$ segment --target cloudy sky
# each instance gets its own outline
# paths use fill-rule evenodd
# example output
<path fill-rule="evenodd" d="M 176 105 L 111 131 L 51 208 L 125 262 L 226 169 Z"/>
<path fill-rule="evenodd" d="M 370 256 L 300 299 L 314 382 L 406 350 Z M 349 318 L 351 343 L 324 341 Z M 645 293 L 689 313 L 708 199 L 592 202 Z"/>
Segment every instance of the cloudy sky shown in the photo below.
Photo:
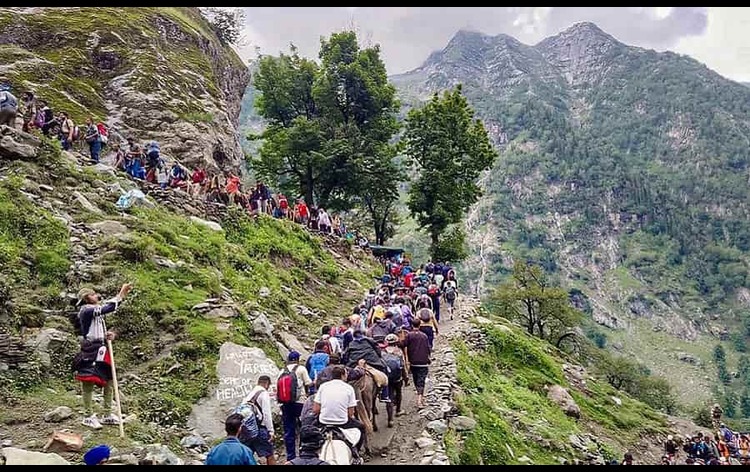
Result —
<path fill-rule="evenodd" d="M 690 55 L 720 73 L 735 80 L 750 81 L 750 42 L 747 35 L 750 30 L 750 8 L 710 7 L 451 7 L 246 7 L 245 45 L 240 50 L 245 60 L 255 56 L 257 48 L 264 54 L 276 54 L 287 49 L 290 42 L 294 43 L 305 56 L 317 56 L 320 36 L 354 26 L 362 41 L 380 44 L 389 73 L 399 73 L 418 67 L 432 51 L 442 49 L 457 30 L 463 28 L 494 34 L 502 33 L 509 34 L 528 44 L 533 44 L 580 21 L 592 21 L 624 43 L 660 50 L 669 50 Z"/>

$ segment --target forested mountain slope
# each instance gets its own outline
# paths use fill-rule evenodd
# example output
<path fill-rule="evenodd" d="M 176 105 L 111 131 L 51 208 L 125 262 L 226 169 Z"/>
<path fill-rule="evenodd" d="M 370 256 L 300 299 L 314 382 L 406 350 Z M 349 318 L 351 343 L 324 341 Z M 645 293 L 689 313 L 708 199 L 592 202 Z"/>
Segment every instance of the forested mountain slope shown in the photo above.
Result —
<path fill-rule="evenodd" d="M 392 78 L 406 104 L 417 104 L 435 92 L 459 83 L 503 151 L 499 160 L 483 181 L 487 194 L 468 216 L 473 257 L 464 265 L 479 292 L 488 293 L 510 272 L 512 259 L 523 258 L 540 264 L 560 277 L 577 306 L 591 315 L 606 336 L 596 335 L 600 342 L 644 362 L 652 370 L 670 379 L 685 403 L 706 399 L 718 381 L 710 350 L 721 340 L 731 340 L 738 350 L 745 351 L 750 295 L 747 289 L 747 266 L 750 241 L 748 174 L 750 115 L 750 89 L 715 73 L 693 59 L 669 52 L 659 53 L 623 44 L 590 23 L 580 23 L 531 47 L 503 34 L 495 37 L 461 30 L 443 50 L 432 54 L 419 69 Z M 729 371 L 735 370 L 736 355 L 729 345 Z M 729 381 L 740 389 L 745 379 Z"/>

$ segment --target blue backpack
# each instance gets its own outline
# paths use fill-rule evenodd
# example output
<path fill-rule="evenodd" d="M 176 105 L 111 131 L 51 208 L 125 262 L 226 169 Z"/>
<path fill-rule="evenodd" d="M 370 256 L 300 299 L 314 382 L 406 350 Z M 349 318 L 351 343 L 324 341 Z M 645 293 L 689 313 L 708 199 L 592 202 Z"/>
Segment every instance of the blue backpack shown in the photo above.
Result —
<path fill-rule="evenodd" d="M 238 439 L 243 445 L 250 447 L 251 442 L 259 436 L 260 420 L 259 422 L 258 416 L 263 416 L 257 404 L 257 399 L 262 392 L 263 391 L 258 391 L 252 398 L 249 403 L 242 403 L 232 411 L 243 416 L 243 420 Z"/>
<path fill-rule="evenodd" d="M 329 355 L 323 352 L 319 352 L 313 354 L 310 358 L 310 379 L 314 380 L 319 372 L 321 372 L 329 363 Z"/>

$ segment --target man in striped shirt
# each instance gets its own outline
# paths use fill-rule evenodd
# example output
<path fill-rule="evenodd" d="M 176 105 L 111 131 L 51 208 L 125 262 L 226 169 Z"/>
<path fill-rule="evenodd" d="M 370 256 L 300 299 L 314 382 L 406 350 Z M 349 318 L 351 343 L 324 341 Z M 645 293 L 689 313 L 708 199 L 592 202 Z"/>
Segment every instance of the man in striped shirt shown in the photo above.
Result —
<path fill-rule="evenodd" d="M 106 339 L 113 339 L 115 334 L 107 331 L 104 321 L 104 316 L 115 311 L 133 287 L 129 284 L 124 284 L 116 297 L 103 303 L 100 295 L 90 288 L 84 288 L 79 291 L 77 304 L 80 308 L 77 317 L 78 326 L 83 337 L 81 344 L 81 350 L 74 362 L 75 378 L 82 383 L 82 396 L 86 416 L 81 424 L 96 429 L 102 429 L 102 424 L 119 425 L 120 419 L 113 413 L 112 406 L 113 393 L 111 382 L 112 378 L 111 361 L 111 355 L 107 350 Z M 98 420 L 92 409 L 92 399 L 95 386 L 103 387 L 104 407 L 109 413 L 105 418 Z"/>

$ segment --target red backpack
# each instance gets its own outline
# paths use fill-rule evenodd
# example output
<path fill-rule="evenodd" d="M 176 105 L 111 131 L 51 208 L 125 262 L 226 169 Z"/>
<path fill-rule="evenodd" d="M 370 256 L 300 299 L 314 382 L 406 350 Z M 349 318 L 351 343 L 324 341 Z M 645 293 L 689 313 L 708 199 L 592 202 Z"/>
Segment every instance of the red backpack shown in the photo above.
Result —
<path fill-rule="evenodd" d="M 299 397 L 298 386 L 298 380 L 296 375 L 296 371 L 299 366 L 297 365 L 290 370 L 286 367 L 277 381 L 277 401 L 282 404 L 291 404 L 296 403 Z"/>
<path fill-rule="evenodd" d="M 288 207 L 288 200 L 285 198 L 280 198 L 279 204 L 280 208 L 286 210 Z"/>
<path fill-rule="evenodd" d="M 108 141 L 108 130 L 105 124 L 101 122 L 100 122 L 96 124 L 100 137 L 100 140 L 102 144 L 106 144 Z"/>

